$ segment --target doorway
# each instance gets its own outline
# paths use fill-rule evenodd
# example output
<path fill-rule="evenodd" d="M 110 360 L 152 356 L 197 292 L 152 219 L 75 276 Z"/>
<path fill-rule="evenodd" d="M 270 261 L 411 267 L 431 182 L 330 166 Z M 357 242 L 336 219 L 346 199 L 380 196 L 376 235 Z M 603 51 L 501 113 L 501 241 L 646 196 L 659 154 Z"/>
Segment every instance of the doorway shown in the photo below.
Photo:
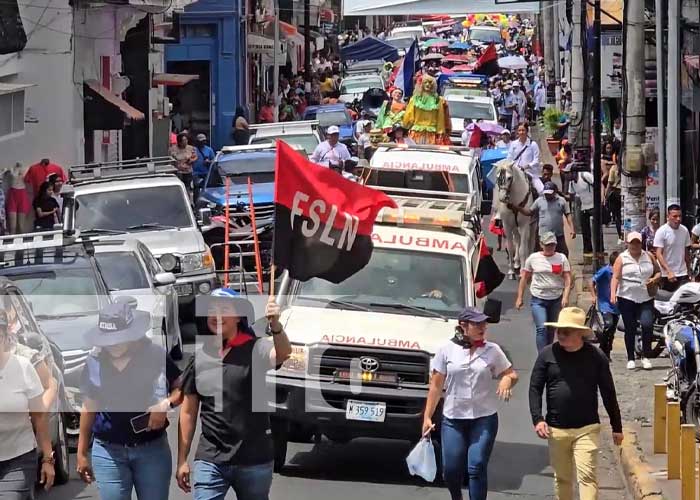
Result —
<path fill-rule="evenodd" d="M 211 117 L 211 65 L 209 61 L 176 61 L 167 63 L 168 73 L 199 75 L 199 79 L 190 82 L 180 87 L 167 86 L 167 96 L 172 104 L 172 113 L 171 113 L 173 132 L 178 133 L 184 129 L 188 131 L 191 143 L 197 134 L 204 133 L 211 143 L 212 137 L 211 130 L 212 126 Z"/>

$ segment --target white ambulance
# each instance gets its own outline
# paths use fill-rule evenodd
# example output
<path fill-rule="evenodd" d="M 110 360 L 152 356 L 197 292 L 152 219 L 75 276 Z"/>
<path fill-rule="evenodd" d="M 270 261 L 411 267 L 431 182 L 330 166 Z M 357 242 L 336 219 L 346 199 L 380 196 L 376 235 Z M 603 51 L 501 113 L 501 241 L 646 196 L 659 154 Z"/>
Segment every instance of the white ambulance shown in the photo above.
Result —
<path fill-rule="evenodd" d="M 417 197 L 415 192 L 393 197 L 399 208 L 381 210 L 373 230 L 374 252 L 366 267 L 342 283 L 334 284 L 317 278 L 302 283 L 283 278 L 279 299 L 285 308 L 281 320 L 293 346 L 293 353 L 280 370 L 268 374 L 268 386 L 274 385 L 275 396 L 270 404 L 274 412 L 275 464 L 278 471 L 284 465 L 288 441 L 306 440 L 324 435 L 335 442 L 344 442 L 357 437 L 379 437 L 417 441 L 420 435 L 423 411 L 429 388 L 430 361 L 439 346 L 453 337 L 458 314 L 465 306 L 482 307 L 495 322 L 500 316 L 500 303 L 476 299 L 474 281 L 479 255 L 476 232 L 465 226 L 465 204 Z"/>
<path fill-rule="evenodd" d="M 369 172 L 363 173 L 363 181 L 367 185 L 381 189 L 391 196 L 397 195 L 401 197 L 417 197 L 417 199 L 446 200 L 459 204 L 464 208 L 464 223 L 476 232 L 480 232 L 480 216 L 491 208 L 483 203 L 482 184 L 482 174 L 478 156 L 473 150 L 467 147 L 436 145 L 421 145 L 409 146 L 390 143 L 381 145 L 372 155 Z M 411 203 L 413 206 L 425 206 L 425 201 Z M 456 205 L 447 203 L 446 208 L 454 209 Z"/>

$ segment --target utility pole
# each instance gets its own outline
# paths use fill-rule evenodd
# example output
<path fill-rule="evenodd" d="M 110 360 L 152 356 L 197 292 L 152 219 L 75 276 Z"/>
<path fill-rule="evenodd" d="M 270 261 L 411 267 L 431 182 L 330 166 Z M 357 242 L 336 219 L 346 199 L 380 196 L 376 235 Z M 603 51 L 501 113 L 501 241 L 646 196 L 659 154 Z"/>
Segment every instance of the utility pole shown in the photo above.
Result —
<path fill-rule="evenodd" d="M 594 202 L 592 237 L 594 256 L 594 263 L 596 270 L 601 264 L 603 253 L 602 208 L 601 192 L 602 180 L 601 157 L 602 150 L 601 95 L 601 0 L 594 0 L 594 41 L 592 90 L 593 94 L 593 132 L 594 138 L 593 161 L 593 186 L 597 187 L 593 190 Z"/>
<path fill-rule="evenodd" d="M 559 14 L 561 2 L 552 2 L 553 9 L 552 14 L 552 29 L 553 33 L 552 44 L 552 48 L 554 56 L 554 68 L 555 90 L 555 100 L 557 109 L 561 109 L 561 100 L 562 96 L 561 89 L 561 81 L 562 77 L 561 66 L 561 59 L 559 39 Z"/>
<path fill-rule="evenodd" d="M 622 180 L 623 208 L 623 220 L 626 231 L 640 231 L 646 224 L 645 204 L 646 200 L 646 174 L 641 146 L 645 137 L 645 97 L 644 93 L 645 71 L 644 37 L 645 23 L 645 0 L 626 0 L 625 19 L 625 34 L 623 38 L 624 50 L 624 71 L 626 84 L 623 89 L 623 95 L 625 114 L 623 118 L 624 136 L 624 144 L 622 162 L 623 171 Z"/>
<path fill-rule="evenodd" d="M 304 0 L 304 28 L 305 32 L 304 55 L 304 68 L 305 80 L 310 83 L 311 80 L 311 37 L 310 28 L 311 30 L 310 21 L 310 0 Z"/>
<path fill-rule="evenodd" d="M 655 0 L 656 20 L 656 26 L 655 30 L 656 42 L 657 102 L 657 156 L 658 172 L 660 188 L 660 197 L 659 204 L 661 221 L 665 221 L 666 193 L 666 138 L 665 134 L 666 128 L 665 114 L 664 69 L 664 22 L 663 18 L 664 8 L 664 0 Z"/>
<path fill-rule="evenodd" d="M 541 19 L 543 38 L 542 43 L 544 55 L 546 72 L 546 78 L 545 85 L 554 83 L 554 64 L 555 58 L 559 56 L 554 52 L 553 33 L 554 24 L 552 19 L 554 15 L 553 10 L 554 6 L 552 1 L 545 0 L 541 2 L 541 9 L 542 15 Z"/>
<path fill-rule="evenodd" d="M 668 121 L 666 179 L 666 200 L 668 204 L 680 204 L 680 115 L 680 57 L 681 51 L 679 26 L 681 13 L 680 8 L 680 0 L 668 0 Z M 657 64 L 657 82 L 663 74 L 659 72 L 658 61 Z M 661 207 L 662 211 L 667 207 Z"/>
<path fill-rule="evenodd" d="M 273 100 L 274 104 L 273 115 L 275 123 L 279 121 L 279 108 L 280 102 L 278 102 L 279 98 L 279 69 L 278 52 L 280 48 L 279 13 L 279 5 L 278 0 L 274 0 L 274 37 L 273 60 Z"/>
<path fill-rule="evenodd" d="M 583 0 L 574 0 L 572 10 L 572 70 L 571 74 L 572 104 L 571 124 L 570 129 L 569 138 L 575 148 L 580 147 L 589 147 L 589 135 L 584 132 L 589 129 L 589 125 L 585 111 L 588 107 L 584 101 L 584 86 L 586 77 L 584 67 L 583 51 L 588 49 L 582 47 L 582 30 L 583 14 L 585 7 Z"/>

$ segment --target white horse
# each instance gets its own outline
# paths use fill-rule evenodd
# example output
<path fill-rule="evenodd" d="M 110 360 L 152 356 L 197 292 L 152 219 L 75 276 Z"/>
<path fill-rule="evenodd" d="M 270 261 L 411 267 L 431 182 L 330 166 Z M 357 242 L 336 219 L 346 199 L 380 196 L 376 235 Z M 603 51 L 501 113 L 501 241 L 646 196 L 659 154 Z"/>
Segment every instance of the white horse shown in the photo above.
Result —
<path fill-rule="evenodd" d="M 528 176 L 524 171 L 509 160 L 503 160 L 495 164 L 496 172 L 496 181 L 497 194 L 493 197 L 497 201 L 496 208 L 501 219 L 505 235 L 509 266 L 508 275 L 509 279 L 516 279 L 521 267 L 534 248 L 534 241 L 533 237 L 536 230 L 535 225 L 532 219 L 512 209 L 508 208 L 508 204 L 521 207 L 527 207 L 534 201 Z"/>

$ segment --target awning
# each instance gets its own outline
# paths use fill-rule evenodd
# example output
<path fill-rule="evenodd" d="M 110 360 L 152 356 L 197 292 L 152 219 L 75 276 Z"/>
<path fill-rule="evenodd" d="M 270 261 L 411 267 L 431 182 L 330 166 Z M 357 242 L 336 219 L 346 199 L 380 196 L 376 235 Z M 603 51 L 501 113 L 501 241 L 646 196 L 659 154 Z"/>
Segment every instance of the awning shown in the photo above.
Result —
<path fill-rule="evenodd" d="M 382 60 L 395 61 L 399 58 L 397 49 L 393 46 L 385 42 L 374 37 L 368 36 L 357 42 L 341 48 L 341 60 L 346 61 L 353 60 L 351 61 Z"/>
<path fill-rule="evenodd" d="M 85 127 L 97 130 L 111 130 L 123 128 L 123 120 L 125 116 L 132 120 L 145 120 L 144 113 L 135 108 L 123 99 L 114 94 L 95 80 L 87 80 L 84 82 L 86 91 L 84 97 Z M 118 118 L 121 118 L 121 127 L 120 124 Z"/>
<path fill-rule="evenodd" d="M 494 0 L 472 0 L 467 4 L 459 2 L 446 2 L 442 0 L 354 0 L 343 2 L 343 16 L 410 15 L 428 15 L 432 14 L 463 15 L 467 12 L 471 14 L 482 13 L 497 13 L 506 12 L 510 13 L 539 12 L 540 2 L 498 2 Z"/>
<path fill-rule="evenodd" d="M 30 83 L 0 83 L 0 95 L 3 95 L 18 92 L 37 85 L 36 84 Z"/>
<path fill-rule="evenodd" d="M 186 74 L 164 73 L 153 73 L 152 83 L 154 86 L 159 85 L 181 87 L 194 80 L 198 80 L 201 76 L 194 74 Z"/>

